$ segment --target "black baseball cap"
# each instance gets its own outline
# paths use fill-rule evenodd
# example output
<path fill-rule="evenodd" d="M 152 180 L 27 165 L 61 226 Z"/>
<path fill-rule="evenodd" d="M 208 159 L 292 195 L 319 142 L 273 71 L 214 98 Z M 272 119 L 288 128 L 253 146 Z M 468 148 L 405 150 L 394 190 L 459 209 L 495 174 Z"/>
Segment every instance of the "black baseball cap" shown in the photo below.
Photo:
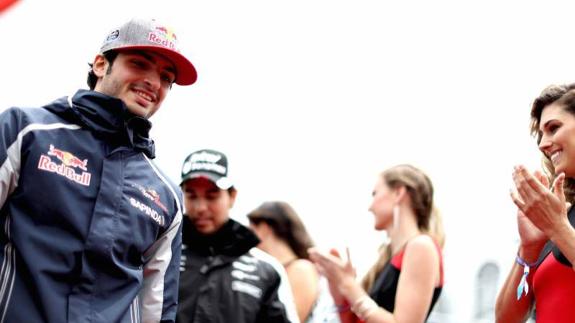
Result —
<path fill-rule="evenodd" d="M 183 164 L 181 174 L 181 185 L 188 180 L 203 177 L 215 183 L 221 190 L 226 190 L 234 186 L 228 176 L 228 161 L 226 155 L 219 151 L 208 149 L 202 149 L 197 151 L 196 151 L 187 156 Z"/>

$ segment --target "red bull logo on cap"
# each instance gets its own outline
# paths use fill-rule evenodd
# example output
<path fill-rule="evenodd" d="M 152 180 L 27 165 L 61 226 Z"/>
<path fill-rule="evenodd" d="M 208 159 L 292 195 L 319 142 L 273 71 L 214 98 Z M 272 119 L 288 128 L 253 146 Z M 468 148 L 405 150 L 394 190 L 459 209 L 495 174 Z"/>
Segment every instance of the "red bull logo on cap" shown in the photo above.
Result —
<path fill-rule="evenodd" d="M 50 145 L 47 155 L 42 154 L 39 161 L 38 168 L 47 171 L 58 174 L 85 186 L 89 186 L 91 175 L 87 170 L 87 166 L 88 160 L 86 159 L 82 160 L 71 153 L 54 147 L 53 145 Z M 75 169 L 79 169 L 83 171 L 80 174 L 76 173 Z M 61 163 L 54 162 L 50 156 L 56 157 L 54 158 Z"/>
<path fill-rule="evenodd" d="M 155 44 L 175 50 L 177 50 L 176 48 L 177 38 L 175 33 L 170 29 L 163 26 L 156 26 L 148 35 L 148 41 L 149 41 Z"/>

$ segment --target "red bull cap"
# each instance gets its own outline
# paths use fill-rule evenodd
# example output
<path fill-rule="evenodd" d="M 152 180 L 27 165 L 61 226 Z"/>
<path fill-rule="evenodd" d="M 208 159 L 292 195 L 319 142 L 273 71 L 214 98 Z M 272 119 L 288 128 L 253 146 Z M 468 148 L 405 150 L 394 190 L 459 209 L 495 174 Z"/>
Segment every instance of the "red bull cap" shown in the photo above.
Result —
<path fill-rule="evenodd" d="M 153 19 L 148 20 L 135 18 L 110 32 L 101 47 L 100 54 L 110 50 L 127 49 L 141 49 L 155 51 L 172 61 L 176 69 L 176 78 L 175 83 L 179 85 L 191 85 L 197 80 L 197 73 L 195 68 L 191 62 L 179 52 L 176 35 L 172 29 L 159 23 Z"/>

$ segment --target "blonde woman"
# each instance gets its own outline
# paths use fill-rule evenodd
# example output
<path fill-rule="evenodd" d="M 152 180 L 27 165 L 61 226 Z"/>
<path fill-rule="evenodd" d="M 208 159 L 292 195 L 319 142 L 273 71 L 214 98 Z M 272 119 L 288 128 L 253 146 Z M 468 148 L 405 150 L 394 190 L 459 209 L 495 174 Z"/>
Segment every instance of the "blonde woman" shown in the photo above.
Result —
<path fill-rule="evenodd" d="M 398 165 L 384 171 L 378 177 L 372 193 L 373 200 L 369 209 L 374 215 L 376 231 L 386 231 L 389 238 L 389 244 L 381 248 L 381 256 L 360 284 L 356 281 L 355 272 L 348 256 L 344 261 L 334 249 L 329 253 L 324 253 L 314 249 L 310 249 L 310 256 L 320 270 L 328 279 L 331 292 L 340 312 L 341 321 L 345 323 L 354 322 L 383 322 L 420 323 L 425 321 L 439 297 L 443 287 L 443 270 L 441 249 L 443 237 L 439 215 L 434 211 L 433 196 L 433 186 L 427 175 L 417 168 L 410 165 Z"/>

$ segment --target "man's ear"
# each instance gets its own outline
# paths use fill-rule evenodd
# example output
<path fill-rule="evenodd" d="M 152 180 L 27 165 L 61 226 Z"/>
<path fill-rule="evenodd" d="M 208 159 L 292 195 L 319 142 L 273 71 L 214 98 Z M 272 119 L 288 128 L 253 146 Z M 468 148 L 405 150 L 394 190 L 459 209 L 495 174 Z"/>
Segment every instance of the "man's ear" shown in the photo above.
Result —
<path fill-rule="evenodd" d="M 237 191 L 234 187 L 234 189 L 228 190 L 230 197 L 230 201 L 229 208 L 231 209 L 234 205 L 236 199 L 237 193 Z"/>
<path fill-rule="evenodd" d="M 92 70 L 97 77 L 100 78 L 104 76 L 108 68 L 108 62 L 102 54 L 98 54 L 94 59 L 92 66 Z"/>

